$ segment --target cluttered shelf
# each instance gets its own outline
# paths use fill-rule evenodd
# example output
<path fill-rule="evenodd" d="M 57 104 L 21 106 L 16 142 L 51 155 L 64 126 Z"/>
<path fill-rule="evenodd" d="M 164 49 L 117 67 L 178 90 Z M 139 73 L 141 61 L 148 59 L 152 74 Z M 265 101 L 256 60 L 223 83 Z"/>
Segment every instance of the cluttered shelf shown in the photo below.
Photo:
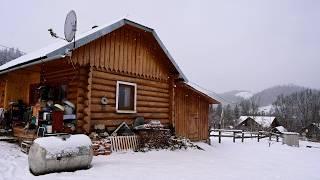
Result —
<path fill-rule="evenodd" d="M 48 86 L 42 85 L 37 88 L 32 90 L 30 94 L 30 99 L 38 98 L 38 101 L 28 105 L 21 100 L 15 101 L 10 101 L 8 109 L 0 108 L 0 128 L 12 132 L 12 135 L 16 137 L 20 140 L 32 140 L 40 136 L 47 136 L 51 134 L 58 133 L 71 133 L 75 132 L 76 128 L 76 119 L 75 110 L 76 108 L 74 104 L 66 99 L 66 87 L 62 85 L 60 86 Z"/>

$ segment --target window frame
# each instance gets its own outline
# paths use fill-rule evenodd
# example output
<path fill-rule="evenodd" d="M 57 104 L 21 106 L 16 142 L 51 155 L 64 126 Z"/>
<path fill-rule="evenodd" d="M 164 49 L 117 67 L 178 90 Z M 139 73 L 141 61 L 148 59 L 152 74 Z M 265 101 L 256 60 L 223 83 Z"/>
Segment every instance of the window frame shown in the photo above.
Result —
<path fill-rule="evenodd" d="M 138 84 L 129 82 L 121 81 L 117 81 L 116 94 L 116 112 L 119 113 L 134 113 L 138 112 L 136 111 L 137 97 L 137 85 Z M 131 86 L 135 87 L 134 88 L 134 109 L 132 110 L 123 110 L 119 109 L 119 90 L 120 84 Z"/>

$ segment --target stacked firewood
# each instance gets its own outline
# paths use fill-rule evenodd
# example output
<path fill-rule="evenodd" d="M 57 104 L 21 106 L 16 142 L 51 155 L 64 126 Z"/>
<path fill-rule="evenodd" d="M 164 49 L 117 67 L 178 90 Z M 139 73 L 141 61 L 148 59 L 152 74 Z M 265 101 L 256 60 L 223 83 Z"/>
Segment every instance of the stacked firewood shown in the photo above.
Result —
<path fill-rule="evenodd" d="M 162 129 L 146 129 L 142 130 L 136 131 L 139 138 L 139 142 L 138 151 L 142 151 L 143 152 L 148 151 L 154 149 L 167 149 L 169 146 L 169 140 L 171 136 L 170 130 Z"/>
<path fill-rule="evenodd" d="M 151 130 L 140 130 L 138 131 L 139 141 L 139 145 L 137 151 L 146 152 L 152 150 L 166 149 L 174 151 L 174 150 L 189 149 L 196 149 L 203 150 L 203 149 L 195 144 L 194 144 L 188 139 L 184 137 L 180 137 L 172 136 L 169 130 L 157 130 L 153 129 Z"/>
<path fill-rule="evenodd" d="M 96 140 L 92 141 L 92 144 L 93 152 L 95 156 L 102 155 L 110 155 L 111 153 L 111 142 L 105 139 L 99 139 L 101 140 Z"/>

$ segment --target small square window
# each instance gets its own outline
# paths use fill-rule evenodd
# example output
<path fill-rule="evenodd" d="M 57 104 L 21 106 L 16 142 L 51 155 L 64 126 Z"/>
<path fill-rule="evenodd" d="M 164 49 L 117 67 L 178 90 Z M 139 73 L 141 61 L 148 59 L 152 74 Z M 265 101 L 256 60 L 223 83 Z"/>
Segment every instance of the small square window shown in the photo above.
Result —
<path fill-rule="evenodd" d="M 136 85 L 135 83 L 131 83 L 119 81 L 117 81 L 116 103 L 116 108 L 117 112 L 122 113 L 135 113 L 136 111 Z"/>

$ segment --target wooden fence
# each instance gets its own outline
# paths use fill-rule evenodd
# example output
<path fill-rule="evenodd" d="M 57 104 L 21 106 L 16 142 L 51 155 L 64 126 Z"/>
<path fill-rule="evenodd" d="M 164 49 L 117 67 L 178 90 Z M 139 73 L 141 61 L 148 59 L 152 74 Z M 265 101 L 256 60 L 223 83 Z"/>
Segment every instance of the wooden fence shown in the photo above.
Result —
<path fill-rule="evenodd" d="M 241 139 L 241 142 L 244 142 L 244 139 L 247 138 L 257 138 L 258 143 L 260 140 L 260 139 L 269 137 L 270 142 L 271 141 L 273 136 L 276 137 L 276 141 L 279 142 L 279 138 L 281 135 L 279 134 L 265 131 L 251 132 L 245 132 L 241 130 L 236 130 L 218 129 L 212 129 L 210 130 L 209 131 L 209 136 L 212 137 L 218 137 L 218 142 L 221 143 L 221 138 L 224 137 L 229 137 L 233 138 L 233 140 L 234 144 L 236 139 Z M 218 135 L 212 134 L 210 133 L 213 132 L 218 132 Z M 230 133 L 228 134 L 222 134 L 224 133 Z"/>
<path fill-rule="evenodd" d="M 138 147 L 138 137 L 136 136 L 112 136 L 108 137 L 111 143 L 111 151 L 114 152 L 124 151 L 133 150 L 133 151 L 137 149 Z"/>

